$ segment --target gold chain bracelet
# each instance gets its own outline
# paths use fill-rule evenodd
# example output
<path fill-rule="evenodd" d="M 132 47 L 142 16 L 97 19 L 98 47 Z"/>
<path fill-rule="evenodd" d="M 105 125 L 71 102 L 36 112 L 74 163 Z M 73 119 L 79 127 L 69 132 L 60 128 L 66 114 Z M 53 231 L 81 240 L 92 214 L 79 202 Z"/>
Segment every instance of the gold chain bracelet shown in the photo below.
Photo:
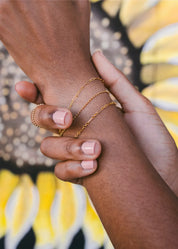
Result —
<path fill-rule="evenodd" d="M 104 83 L 104 80 L 103 79 L 98 77 L 95 77 L 88 80 L 88 81 L 84 83 L 84 84 L 78 91 L 74 97 L 73 97 L 71 102 L 68 108 L 69 109 L 71 109 L 72 106 L 75 101 L 78 97 L 82 91 L 88 84 L 97 80 L 98 80 Z"/>
<path fill-rule="evenodd" d="M 115 102 L 111 102 L 109 103 L 104 105 L 99 109 L 101 110 L 99 110 L 92 115 L 91 117 L 83 126 L 76 134 L 76 135 L 73 137 L 78 138 L 84 130 L 93 120 L 95 118 L 104 110 L 108 107 L 112 105 L 113 105 L 117 104 Z"/>
<path fill-rule="evenodd" d="M 70 110 L 76 100 L 82 91 L 88 84 L 93 82 L 97 80 L 98 80 L 104 83 L 104 80 L 102 78 L 98 77 L 94 77 L 90 79 L 82 85 L 82 86 L 75 95 L 74 95 L 70 104 L 68 107 L 69 111 Z M 93 97 L 92 97 L 87 104 L 86 103 L 84 108 L 83 106 L 83 109 L 79 111 L 78 115 L 77 113 L 77 118 L 81 112 L 92 100 L 93 99 L 97 96 L 99 96 L 97 95 Z M 59 132 L 59 136 L 63 136 L 64 132 L 68 129 L 60 129 Z"/>
<path fill-rule="evenodd" d="M 87 101 L 87 102 L 80 110 L 73 118 L 73 122 L 80 114 L 88 105 L 93 99 L 102 94 L 106 94 L 105 93 L 109 94 L 108 90 L 105 90 L 97 93 Z M 59 136 L 63 136 L 63 135 L 66 130 L 67 129 L 63 129 L 59 134 Z"/>

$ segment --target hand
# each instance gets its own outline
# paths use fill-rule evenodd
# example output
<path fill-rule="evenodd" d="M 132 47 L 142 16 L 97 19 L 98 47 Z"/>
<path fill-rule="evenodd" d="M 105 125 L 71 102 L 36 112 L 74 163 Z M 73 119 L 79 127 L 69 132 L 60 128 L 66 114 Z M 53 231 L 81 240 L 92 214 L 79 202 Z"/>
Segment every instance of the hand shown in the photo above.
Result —
<path fill-rule="evenodd" d="M 151 102 L 138 92 L 134 86 L 129 82 L 125 76 L 112 65 L 110 63 L 100 52 L 96 52 L 93 56 L 93 61 L 99 73 L 106 83 L 105 85 L 118 100 L 121 104 L 123 109 L 123 117 L 135 137 L 136 141 L 139 145 L 147 157 L 161 176 L 173 191 L 178 195 L 178 187 L 176 184 L 178 176 L 177 173 L 177 168 L 178 152 L 174 141 L 159 117 L 151 103 Z M 54 146 L 54 139 L 58 145 L 56 148 L 65 144 L 64 148 L 70 148 L 72 143 L 73 164 L 75 165 L 75 160 L 81 160 L 79 153 L 81 150 L 80 141 L 70 138 L 46 138 L 42 144 L 42 151 L 46 155 L 53 158 L 54 156 L 52 152 L 48 151 L 44 148 Z M 37 90 L 35 86 L 27 82 L 21 82 L 16 85 L 16 90 L 22 97 L 29 101 L 38 103 L 42 101 L 40 93 Z M 49 129 L 56 128 L 55 123 L 48 126 L 49 122 L 42 117 L 49 113 L 48 107 L 43 106 L 39 107 L 42 111 L 40 116 L 37 114 L 40 126 Z M 64 163 L 59 163 L 64 165 L 64 167 L 57 167 L 55 171 L 57 177 L 67 180 L 71 180 L 71 174 L 68 174 L 67 161 Z M 63 154 L 65 154 L 65 160 L 71 160 L 71 153 L 66 149 L 58 151 L 54 148 L 58 160 L 63 160 Z M 93 156 L 95 160 L 99 154 L 94 153 Z M 82 175 L 75 174 L 76 179 Z M 82 160 L 89 160 L 85 157 L 83 157 Z M 55 112 L 54 106 L 49 108 L 53 108 L 53 112 Z M 88 171 L 88 175 L 93 172 Z M 70 145 L 67 145 L 68 141 Z"/>
<path fill-rule="evenodd" d="M 90 58 L 89 41 L 89 22 L 90 10 L 88 0 L 66 1 L 51 1 L 45 0 L 40 2 L 35 0 L 28 1 L 18 0 L 8 0 L 6 1 L 0 0 L 0 38 L 10 53 L 14 58 L 16 62 L 22 69 L 38 87 L 43 95 L 45 103 L 59 104 L 56 102 L 60 102 L 60 105 L 65 106 L 68 100 L 67 98 L 71 99 L 72 92 L 76 90 L 73 83 L 88 79 L 92 75 L 91 70 L 96 73 L 93 68 Z M 89 72 L 86 76 L 82 76 L 85 72 Z M 55 96 L 58 101 L 55 101 Z"/>

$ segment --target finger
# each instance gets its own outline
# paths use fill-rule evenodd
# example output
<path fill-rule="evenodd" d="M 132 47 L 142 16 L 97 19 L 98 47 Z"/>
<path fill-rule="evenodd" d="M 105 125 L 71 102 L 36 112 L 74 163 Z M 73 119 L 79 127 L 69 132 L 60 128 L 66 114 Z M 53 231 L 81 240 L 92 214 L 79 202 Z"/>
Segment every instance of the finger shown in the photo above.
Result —
<path fill-rule="evenodd" d="M 40 104 L 43 103 L 43 99 L 42 96 L 39 91 L 35 84 L 25 81 L 21 81 L 17 83 L 16 82 L 15 88 L 18 94 L 24 99 L 28 101 L 36 104 Z"/>
<path fill-rule="evenodd" d="M 92 174 L 96 171 L 97 167 L 97 161 L 95 160 L 91 160 L 89 161 L 71 161 L 59 162 L 55 167 L 55 168 L 54 172 L 57 178 L 64 181 L 70 181 L 74 183 L 82 184 L 82 178 Z"/>
<path fill-rule="evenodd" d="M 92 160 L 97 159 L 101 152 L 101 144 L 96 140 L 90 140 L 78 139 L 67 137 L 48 137 L 43 140 L 43 141 L 40 148 L 42 152 L 42 153 L 48 157 L 59 160 Z"/>
<path fill-rule="evenodd" d="M 73 119 L 72 114 L 68 109 L 64 108 L 59 108 L 55 106 L 45 105 L 39 105 L 32 111 L 31 115 L 31 119 L 33 124 L 42 128 L 44 128 L 48 130 L 53 130 L 57 129 L 57 131 L 60 129 L 65 129 L 70 127 Z"/>
<path fill-rule="evenodd" d="M 154 112 L 154 109 L 149 100 L 142 95 L 129 81 L 126 77 L 126 76 L 110 63 L 107 59 L 102 53 L 102 52 L 98 50 L 93 54 L 92 58 L 98 72 L 105 82 L 105 85 L 121 104 L 125 112 L 142 111 L 149 109 Z"/>

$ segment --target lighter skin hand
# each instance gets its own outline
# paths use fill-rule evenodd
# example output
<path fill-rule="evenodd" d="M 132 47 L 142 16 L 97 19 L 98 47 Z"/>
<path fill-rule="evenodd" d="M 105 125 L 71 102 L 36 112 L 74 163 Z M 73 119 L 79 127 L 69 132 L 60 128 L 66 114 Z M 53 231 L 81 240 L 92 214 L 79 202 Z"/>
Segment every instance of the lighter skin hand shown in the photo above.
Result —
<path fill-rule="evenodd" d="M 106 83 L 105 84 L 108 89 L 114 94 L 121 104 L 124 111 L 123 114 L 123 118 L 125 119 L 126 123 L 134 135 L 141 148 L 147 157 L 161 176 L 178 197 L 178 186 L 176 185 L 178 177 L 177 172 L 178 151 L 174 141 L 150 102 L 135 89 L 124 75 L 110 64 L 100 51 L 97 51 L 93 56 L 93 61 L 98 71 Z M 20 96 L 31 102 L 39 103 L 42 102 L 41 96 L 34 85 L 30 83 L 26 82 L 19 82 L 16 86 L 17 91 Z"/>
<path fill-rule="evenodd" d="M 138 91 L 128 80 L 125 76 L 110 63 L 108 61 L 101 52 L 93 54 L 93 60 L 96 67 L 99 73 L 105 81 L 105 85 L 115 96 L 121 104 L 124 111 L 123 117 L 126 123 L 134 135 L 141 148 L 151 163 L 157 171 L 166 182 L 169 186 L 172 189 L 178 194 L 178 185 L 176 185 L 178 177 L 178 152 L 177 148 L 173 139 L 154 108 L 150 101 L 138 92 Z"/>

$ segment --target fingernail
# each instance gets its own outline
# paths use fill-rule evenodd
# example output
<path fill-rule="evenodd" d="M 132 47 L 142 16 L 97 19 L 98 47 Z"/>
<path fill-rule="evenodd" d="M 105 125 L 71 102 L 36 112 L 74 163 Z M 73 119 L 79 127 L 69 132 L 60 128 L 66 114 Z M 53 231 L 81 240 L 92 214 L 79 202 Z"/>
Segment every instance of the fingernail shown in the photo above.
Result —
<path fill-rule="evenodd" d="M 81 150 L 87 155 L 92 155 L 96 153 L 96 149 L 97 143 L 94 141 L 87 141 L 89 142 L 84 142 L 81 147 Z"/>
<path fill-rule="evenodd" d="M 96 166 L 97 163 L 96 160 L 92 160 L 90 161 L 82 161 L 81 164 L 82 168 L 87 170 L 92 169 Z"/>
<path fill-rule="evenodd" d="M 66 118 L 68 113 L 64 111 L 57 111 L 53 114 L 52 118 L 55 123 L 61 125 L 65 125 Z"/>
<path fill-rule="evenodd" d="M 95 54 L 93 53 L 98 53 L 103 54 L 102 50 L 101 49 L 97 49 L 92 53 Z"/>

